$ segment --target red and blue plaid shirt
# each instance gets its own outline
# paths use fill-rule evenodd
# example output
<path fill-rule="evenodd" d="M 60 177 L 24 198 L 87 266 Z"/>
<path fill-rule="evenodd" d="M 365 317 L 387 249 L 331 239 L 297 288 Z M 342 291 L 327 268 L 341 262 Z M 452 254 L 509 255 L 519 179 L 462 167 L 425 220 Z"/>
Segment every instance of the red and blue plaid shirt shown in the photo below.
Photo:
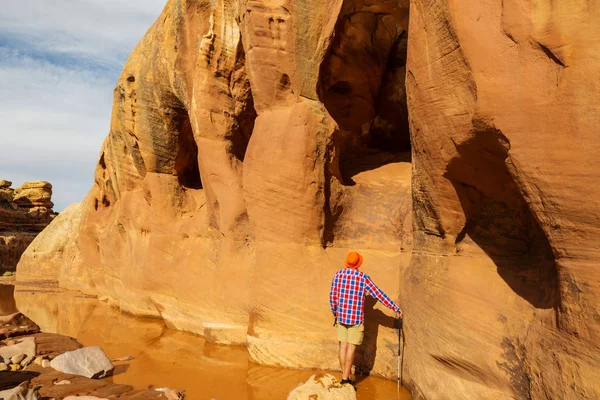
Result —
<path fill-rule="evenodd" d="M 376 286 L 369 276 L 353 268 L 346 268 L 337 272 L 334 277 L 331 285 L 330 298 L 331 309 L 338 322 L 347 325 L 354 325 L 364 323 L 364 304 L 365 290 L 372 296 L 386 306 L 394 311 L 399 312 L 400 308 L 382 291 Z"/>

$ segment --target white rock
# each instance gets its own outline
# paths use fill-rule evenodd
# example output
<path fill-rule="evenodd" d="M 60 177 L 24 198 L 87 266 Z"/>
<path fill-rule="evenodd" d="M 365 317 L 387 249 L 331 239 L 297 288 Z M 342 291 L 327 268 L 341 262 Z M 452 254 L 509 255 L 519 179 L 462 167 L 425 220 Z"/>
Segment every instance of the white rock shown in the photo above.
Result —
<path fill-rule="evenodd" d="M 308 381 L 300 385 L 290 392 L 286 400 L 309 400 L 313 399 L 324 400 L 356 400 L 356 393 L 355 388 L 348 384 L 342 385 L 330 374 L 317 374 L 311 376 Z"/>
<path fill-rule="evenodd" d="M 11 363 L 14 364 L 20 364 L 27 356 L 26 354 L 22 353 L 16 355 L 11 358 Z"/>
<path fill-rule="evenodd" d="M 46 359 L 43 359 L 41 362 L 41 366 L 44 368 L 48 368 L 52 365 L 50 365 L 50 361 Z"/>
<path fill-rule="evenodd" d="M 34 359 L 34 356 L 30 355 L 28 356 L 26 356 L 20 363 L 23 368 L 27 367 Z"/>
<path fill-rule="evenodd" d="M 0 372 L 5 371 L 9 370 L 8 369 L 8 368 L 7 364 L 3 363 L 4 362 L 0 362 Z"/>
<path fill-rule="evenodd" d="M 168 400 L 183 400 L 185 396 L 182 392 L 168 388 L 157 388 L 155 390 L 163 393 L 167 399 Z"/>
<path fill-rule="evenodd" d="M 0 347 L 0 356 L 5 360 L 9 360 L 13 357 L 20 354 L 30 355 L 35 356 L 36 350 L 35 339 L 32 337 L 28 337 L 23 339 L 18 343 L 3 347 Z"/>
<path fill-rule="evenodd" d="M 10 390 L 0 391 L 0 399 L 7 400 L 37 400 L 42 399 L 38 392 L 38 389 L 31 390 L 27 388 L 27 383 L 24 383 Z"/>
<path fill-rule="evenodd" d="M 61 372 L 83 376 L 89 378 L 103 378 L 111 374 L 115 368 L 102 350 L 99 347 L 91 346 L 68 352 L 62 354 L 53 359 L 50 363 L 51 367 Z"/>

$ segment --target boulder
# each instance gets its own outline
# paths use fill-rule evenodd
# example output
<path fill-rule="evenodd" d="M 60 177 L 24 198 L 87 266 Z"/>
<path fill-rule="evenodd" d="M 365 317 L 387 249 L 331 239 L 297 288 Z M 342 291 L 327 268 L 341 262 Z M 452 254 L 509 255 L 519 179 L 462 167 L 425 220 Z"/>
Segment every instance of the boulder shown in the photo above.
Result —
<path fill-rule="evenodd" d="M 162 393 L 163 396 L 168 400 L 183 400 L 185 397 L 184 393 L 180 391 L 168 388 L 156 388 L 155 391 Z"/>
<path fill-rule="evenodd" d="M 356 391 L 352 385 L 347 384 L 341 385 L 336 378 L 329 374 L 315 374 L 310 377 L 309 380 L 301 384 L 289 393 L 287 400 L 356 400 Z"/>
<path fill-rule="evenodd" d="M 6 338 L 28 334 L 36 333 L 40 330 L 39 326 L 26 316 L 18 312 L 8 315 L 0 316 L 0 340 Z"/>
<path fill-rule="evenodd" d="M 38 389 L 29 389 L 27 386 L 27 382 L 25 382 L 20 385 L 12 389 L 8 390 L 0 391 L 0 399 L 7 400 L 37 400 L 42 399 L 38 392 Z"/>
<path fill-rule="evenodd" d="M 24 353 L 20 353 L 12 357 L 11 358 L 11 363 L 14 364 L 19 364 L 27 357 Z"/>
<path fill-rule="evenodd" d="M 51 367 L 58 371 L 70 374 L 73 374 L 95 379 L 103 378 L 113 373 L 114 367 L 103 351 L 99 347 L 91 346 L 61 354 L 53 359 L 50 363 Z"/>
<path fill-rule="evenodd" d="M 24 368 L 25 368 L 34 361 L 34 356 L 30 355 L 28 356 L 26 356 L 20 363 L 20 365 Z"/>
<path fill-rule="evenodd" d="M 32 335 L 35 338 L 37 355 L 48 359 L 52 359 L 63 353 L 79 349 L 83 347 L 77 340 L 71 337 L 58 334 L 45 333 L 43 332 Z M 67 312 L 70 316 L 74 315 Z M 33 314 L 36 314 L 32 309 Z M 71 320 L 72 316 L 68 318 Z M 70 308 L 71 310 L 76 308 Z M 73 333 L 74 337 L 75 333 Z"/>
<path fill-rule="evenodd" d="M 16 356 L 22 355 L 27 356 L 36 356 L 36 345 L 34 337 L 27 337 L 22 339 L 17 343 L 8 346 L 0 347 L 0 355 L 4 360 L 11 359 Z"/>
<path fill-rule="evenodd" d="M 7 189 L 11 187 L 12 186 L 12 182 L 7 180 L 1 179 L 0 180 L 0 189 Z"/>

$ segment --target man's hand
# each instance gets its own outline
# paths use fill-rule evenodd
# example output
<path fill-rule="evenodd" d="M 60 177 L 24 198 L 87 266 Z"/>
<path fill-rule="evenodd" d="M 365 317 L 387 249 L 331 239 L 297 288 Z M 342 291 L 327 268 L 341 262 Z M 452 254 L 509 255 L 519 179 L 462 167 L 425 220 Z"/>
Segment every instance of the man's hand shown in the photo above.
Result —
<path fill-rule="evenodd" d="M 396 313 L 396 318 L 398 319 L 402 319 L 403 317 L 403 311 L 401 310 L 397 312 Z"/>

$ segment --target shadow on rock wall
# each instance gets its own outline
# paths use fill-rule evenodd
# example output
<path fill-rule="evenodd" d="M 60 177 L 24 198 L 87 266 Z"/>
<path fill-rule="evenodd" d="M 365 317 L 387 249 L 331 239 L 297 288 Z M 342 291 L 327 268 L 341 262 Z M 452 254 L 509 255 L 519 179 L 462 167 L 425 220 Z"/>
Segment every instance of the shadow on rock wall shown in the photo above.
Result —
<path fill-rule="evenodd" d="M 510 144 L 502 132 L 482 121 L 475 120 L 471 138 L 461 143 L 455 143 L 458 156 L 451 161 L 444 176 L 451 181 L 458 195 L 467 221 L 456 239 L 457 251 L 462 252 L 466 244 L 473 243 L 480 247 L 496 264 L 498 273 L 514 292 L 537 308 L 546 309 L 556 307 L 559 301 L 557 273 L 557 267 L 549 242 L 535 217 L 531 212 L 508 167 Z"/>
<path fill-rule="evenodd" d="M 387 315 L 382 311 L 374 308 L 378 301 L 370 296 L 365 296 L 365 324 L 364 337 L 362 345 L 358 347 L 355 362 L 355 368 L 357 377 L 357 381 L 360 381 L 370 374 L 375 364 L 375 360 L 377 353 L 377 343 L 380 327 L 397 328 L 397 320 L 393 317 Z"/>

